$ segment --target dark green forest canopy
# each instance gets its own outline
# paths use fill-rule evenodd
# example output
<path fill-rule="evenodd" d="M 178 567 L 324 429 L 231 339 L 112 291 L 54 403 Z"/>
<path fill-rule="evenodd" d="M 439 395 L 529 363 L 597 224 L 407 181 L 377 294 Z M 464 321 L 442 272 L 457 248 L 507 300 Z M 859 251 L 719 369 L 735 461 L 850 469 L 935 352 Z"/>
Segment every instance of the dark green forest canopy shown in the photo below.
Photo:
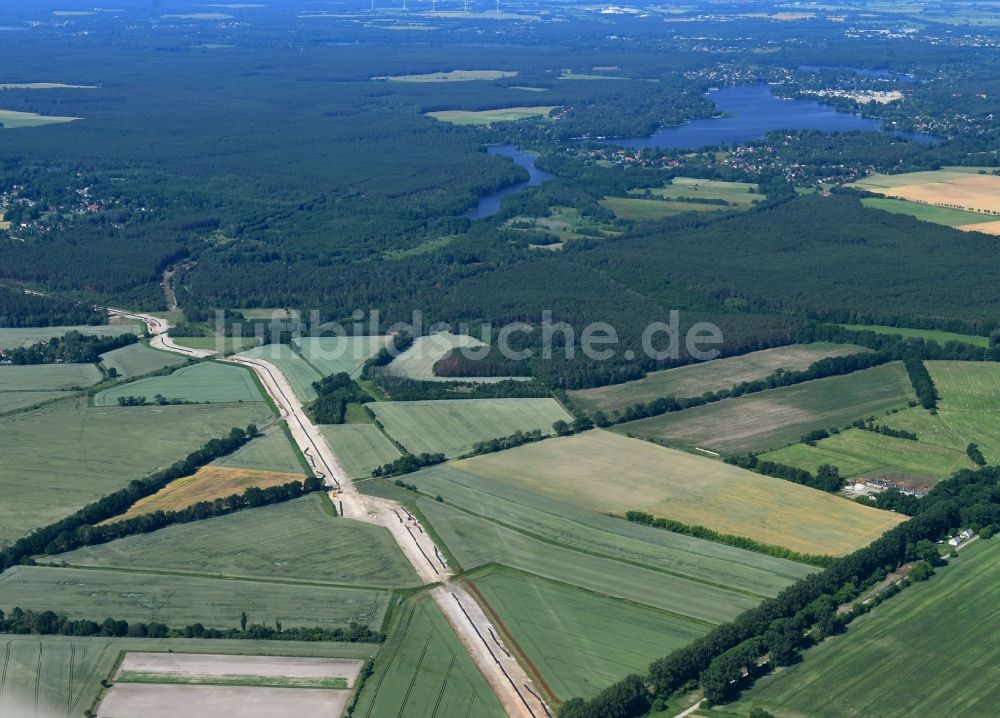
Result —
<path fill-rule="evenodd" d="M 0 240 L 0 278 L 38 285 L 70 297 L 152 309 L 162 308 L 161 272 L 174 266 L 178 301 L 193 317 L 215 308 L 295 306 L 339 320 L 358 308 L 379 307 L 388 323 L 422 309 L 428 322 L 537 322 L 543 309 L 572 324 L 609 321 L 634 351 L 644 325 L 682 308 L 686 322 L 712 320 L 723 328 L 730 354 L 792 341 L 806 319 L 861 320 L 938 325 L 956 321 L 984 334 L 997 316 L 990 290 L 995 254 L 990 240 L 868 210 L 848 198 L 805 198 L 731 219 L 689 216 L 645 226 L 614 219 L 621 238 L 577 241 L 557 255 L 527 249 L 527 237 L 500 225 L 517 212 L 539 217 L 555 205 L 608 213 L 597 200 L 661 182 L 682 171 L 722 179 L 755 180 L 700 156 L 682 170 L 603 168 L 569 159 L 567 137 L 644 133 L 716 111 L 701 95 L 710 85 L 785 80 L 794 91 L 828 76 L 841 83 L 850 71 L 803 71 L 801 65 L 832 64 L 909 72 L 928 80 L 908 87 L 922 117 L 938 118 L 945 143 L 921 146 L 876 133 L 775 135 L 759 144 L 773 146 L 775 166 L 755 176 L 762 184 L 781 176 L 780 166 L 798 165 L 802 181 L 835 175 L 844 167 L 921 167 L 976 158 L 991 136 L 981 121 L 993 101 L 967 92 L 996 67 L 995 56 L 962 43 L 895 42 L 875 36 L 845 38 L 821 18 L 792 24 L 742 17 L 738 33 L 719 34 L 720 22 L 704 18 L 672 24 L 561 9 L 573 22 L 439 21 L 431 41 L 366 23 L 306 21 L 294 5 L 281 3 L 241 13 L 233 24 L 165 19 L 156 7 L 129 8 L 129 22 L 97 15 L 35 23 L 30 32 L 5 33 L 0 59 L 10 81 L 56 80 L 98 87 L 85 90 L 2 90 L 3 108 L 84 118 L 78 122 L 0 133 L 0 192 L 19 184 L 18 196 L 34 203 L 13 205 L 10 220 L 31 222 L 47 206 L 45 230 L 17 229 L 19 241 Z M 549 185 L 513 198 L 496 219 L 472 223 L 460 215 L 482 194 L 525 177 L 519 166 L 482 152 L 483 145 L 510 139 L 548 152 L 541 163 L 561 176 Z M 527 104 L 562 107 L 558 122 L 522 122 L 489 129 L 451 126 L 423 115 L 438 109 L 482 109 Z M 566 387 L 631 378 L 659 365 L 620 358 L 594 369 L 577 363 L 535 365 L 532 372 Z M 457 69 L 496 69 L 519 73 L 495 81 L 401 84 L 371 78 Z M 949 88 L 963 91 L 954 108 L 978 119 L 965 128 L 946 107 Z M 12 8 L 10 23 L 39 20 L 37 8 Z M 562 81 L 562 72 L 595 73 L 617 79 Z M 889 108 L 865 107 L 862 111 L 898 121 Z M 746 14 L 747 6 L 722 4 L 717 12 Z M 411 257 L 399 251 L 425 247 L 428 253 Z"/>
<path fill-rule="evenodd" d="M 763 312 L 788 312 L 833 321 L 859 320 L 896 324 L 905 319 L 946 321 L 951 318 L 963 320 L 984 335 L 1000 321 L 1000 298 L 995 289 L 1000 278 L 1000 249 L 995 238 L 918 221 L 910 217 L 863 208 L 857 198 L 815 195 L 701 226 L 663 229 L 651 226 L 641 233 L 588 252 L 572 253 L 572 259 L 606 272 L 630 288 L 643 293 L 655 292 L 664 280 L 713 297 L 733 307 Z"/>

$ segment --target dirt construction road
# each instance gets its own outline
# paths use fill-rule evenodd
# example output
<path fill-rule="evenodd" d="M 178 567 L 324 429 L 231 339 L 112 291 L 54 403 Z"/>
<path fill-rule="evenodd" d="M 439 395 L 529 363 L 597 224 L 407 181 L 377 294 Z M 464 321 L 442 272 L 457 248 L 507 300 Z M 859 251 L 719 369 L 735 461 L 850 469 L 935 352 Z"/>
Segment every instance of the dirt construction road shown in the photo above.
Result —
<path fill-rule="evenodd" d="M 428 584 L 440 584 L 431 590 L 432 596 L 511 718 L 544 718 L 551 715 L 526 673 L 498 638 L 500 634 L 475 599 L 453 576 L 441 551 L 416 519 L 399 503 L 386 499 L 364 495 L 357 491 L 320 431 L 310 420 L 282 371 L 276 366 L 261 359 L 233 356 L 224 360 L 248 367 L 255 372 L 289 427 L 294 440 L 313 468 L 315 475 L 326 483 L 335 506 L 344 517 L 384 526 L 390 533 L 422 580 Z M 215 352 L 180 347 L 166 334 L 170 323 L 156 317 L 109 308 L 109 314 L 140 320 L 148 326 L 152 346 L 196 358 L 206 358 Z"/>

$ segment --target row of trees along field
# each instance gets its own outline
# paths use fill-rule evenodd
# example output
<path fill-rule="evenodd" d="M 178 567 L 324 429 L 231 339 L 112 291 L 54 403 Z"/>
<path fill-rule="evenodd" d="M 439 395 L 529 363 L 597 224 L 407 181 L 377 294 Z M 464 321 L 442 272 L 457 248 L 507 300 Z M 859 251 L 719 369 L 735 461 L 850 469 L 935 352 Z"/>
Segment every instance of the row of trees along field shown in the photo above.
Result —
<path fill-rule="evenodd" d="M 36 530 L 0 551 L 0 572 L 24 561 L 29 561 L 33 555 L 58 553 L 80 545 L 93 531 L 98 524 L 123 513 L 138 500 L 154 494 L 176 479 L 193 474 L 201 467 L 218 458 L 232 453 L 258 434 L 256 425 L 249 425 L 246 429 L 234 428 L 225 436 L 209 440 L 204 446 L 168 467 L 141 479 L 134 480 L 126 487 L 89 504 L 68 517 Z"/>
<path fill-rule="evenodd" d="M 926 557 L 918 548 L 929 546 L 936 551 L 934 543 L 960 527 L 985 528 L 989 535 L 1000 522 L 1000 494 L 996 489 L 1000 474 L 998 466 L 962 471 L 936 485 L 924 499 L 914 499 L 913 516 L 866 547 L 832 561 L 828 567 L 801 580 L 728 623 L 715 627 L 706 635 L 652 663 L 647 676 L 631 675 L 588 701 L 577 698 L 565 702 L 559 712 L 560 718 L 629 718 L 645 715 L 652 705 L 662 708 L 675 691 L 698 680 L 710 702 L 725 702 L 759 674 L 765 656 L 772 656 L 771 665 L 792 663 L 798 650 L 812 640 L 843 630 L 845 618 L 837 613 L 837 605 L 853 599 L 859 586 L 871 585 L 905 562 Z"/>
<path fill-rule="evenodd" d="M 28 347 L 16 347 L 7 352 L 8 359 L 15 365 L 25 365 L 59 363 L 97 363 L 101 354 L 138 342 L 138 337 L 129 333 L 116 336 L 106 337 L 82 334 L 78 331 L 70 331 L 60 337 L 54 337 L 46 341 L 38 342 Z"/>
<path fill-rule="evenodd" d="M 240 628 L 208 628 L 198 622 L 181 628 L 173 628 L 158 622 L 129 622 L 122 619 L 107 618 L 101 623 L 87 619 L 72 619 L 49 610 L 42 611 L 24 610 L 15 606 L 7 617 L 0 609 L 0 633 L 44 635 L 120 637 L 228 639 L 243 640 L 368 642 L 376 643 L 385 640 L 385 634 L 353 622 L 346 628 L 302 627 L 283 627 L 279 618 L 272 627 L 261 623 L 248 623 L 245 612 L 240 618 Z"/>

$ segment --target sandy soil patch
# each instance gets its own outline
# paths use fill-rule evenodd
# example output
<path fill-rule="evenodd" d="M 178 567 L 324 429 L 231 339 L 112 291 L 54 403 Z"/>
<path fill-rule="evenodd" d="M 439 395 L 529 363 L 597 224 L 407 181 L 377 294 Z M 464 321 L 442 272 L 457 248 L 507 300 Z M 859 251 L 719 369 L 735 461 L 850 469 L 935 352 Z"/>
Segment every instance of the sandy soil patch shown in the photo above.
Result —
<path fill-rule="evenodd" d="M 239 716 L 239 718 L 274 718 L 278 716 L 293 716 L 297 718 L 324 718 L 341 715 L 350 696 L 350 690 L 331 690 L 278 688 L 135 684 L 114 684 L 97 711 L 100 718 L 218 718 Z"/>
<path fill-rule="evenodd" d="M 988 222 L 962 225 L 956 227 L 956 229 L 964 231 L 975 231 L 996 236 L 1000 236 L 1000 221 L 996 221 L 992 222 Z"/>
<path fill-rule="evenodd" d="M 216 676 L 243 676 L 309 678 L 346 678 L 352 685 L 360 671 L 363 662 L 359 660 L 335 660 L 313 657 L 295 657 L 140 652 L 128 652 L 123 660 L 118 673 L 128 672 L 154 673 L 171 675 L 209 677 Z"/>

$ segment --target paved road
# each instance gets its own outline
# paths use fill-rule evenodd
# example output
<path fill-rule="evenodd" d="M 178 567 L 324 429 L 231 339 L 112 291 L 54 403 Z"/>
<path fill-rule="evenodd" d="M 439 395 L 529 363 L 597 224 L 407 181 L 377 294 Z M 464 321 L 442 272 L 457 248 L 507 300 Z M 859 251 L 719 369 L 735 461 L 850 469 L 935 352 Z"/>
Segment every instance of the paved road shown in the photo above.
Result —
<path fill-rule="evenodd" d="M 245 366 L 254 371 L 288 425 L 294 440 L 313 468 L 315 475 L 326 483 L 333 501 L 342 516 L 386 527 L 417 573 L 426 584 L 438 584 L 430 593 L 496 695 L 511 718 L 544 718 L 551 714 L 524 670 L 500 640 L 499 633 L 476 600 L 453 575 L 441 551 L 416 519 L 398 502 L 362 494 L 358 492 L 320 431 L 311 421 L 281 369 L 266 360 L 233 355 L 224 360 Z M 210 350 L 195 350 L 177 345 L 167 334 L 170 323 L 154 316 L 109 308 L 109 314 L 139 320 L 147 325 L 153 347 L 197 358 L 205 358 L 216 353 Z"/>

